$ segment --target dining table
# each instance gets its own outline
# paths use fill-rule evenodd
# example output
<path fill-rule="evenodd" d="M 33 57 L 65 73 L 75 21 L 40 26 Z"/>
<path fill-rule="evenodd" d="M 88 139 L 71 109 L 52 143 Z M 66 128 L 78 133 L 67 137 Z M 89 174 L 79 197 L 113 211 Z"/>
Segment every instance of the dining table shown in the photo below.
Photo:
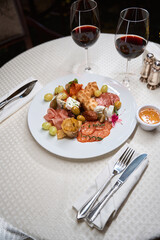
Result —
<path fill-rule="evenodd" d="M 83 158 L 66 157 L 62 154 L 64 146 L 62 144 L 59 154 L 47 150 L 36 141 L 31 132 L 28 125 L 28 113 L 33 100 L 31 100 L 13 114 L 0 123 L 0 217 L 18 229 L 37 240 L 91 240 L 95 239 L 100 240 L 148 240 L 160 238 L 160 128 L 150 131 L 146 131 L 137 123 L 129 137 L 111 151 L 90 157 L 85 157 L 85 153 L 82 153 Z M 84 222 L 77 221 L 75 211 L 72 207 L 77 200 L 90 186 L 111 158 L 126 142 L 139 153 L 147 153 L 149 164 L 145 172 L 124 202 L 112 220 L 110 220 L 102 231 L 90 227 Z M 2 66 L 0 70 L 0 97 L 30 77 L 37 79 L 43 89 L 46 85 L 70 75 L 74 75 L 78 79 L 83 73 L 77 72 L 76 66 L 85 63 L 85 50 L 74 43 L 70 35 L 56 40 L 49 41 L 34 47 L 20 54 Z M 120 84 L 125 72 L 126 66 L 126 59 L 121 56 L 116 50 L 114 40 L 114 34 L 106 33 L 101 33 L 100 37 L 94 45 L 89 48 L 89 62 L 93 63 L 93 67 L 88 74 L 91 81 L 96 75 L 107 77 L 116 81 Z M 148 89 L 146 83 L 140 81 L 140 77 L 143 61 L 143 54 L 129 62 L 129 68 L 130 90 L 129 90 L 136 104 L 137 108 L 145 104 L 152 104 L 160 107 L 160 88 L 153 90 Z M 160 45 L 155 43 L 151 43 L 156 45 L 160 50 Z"/>

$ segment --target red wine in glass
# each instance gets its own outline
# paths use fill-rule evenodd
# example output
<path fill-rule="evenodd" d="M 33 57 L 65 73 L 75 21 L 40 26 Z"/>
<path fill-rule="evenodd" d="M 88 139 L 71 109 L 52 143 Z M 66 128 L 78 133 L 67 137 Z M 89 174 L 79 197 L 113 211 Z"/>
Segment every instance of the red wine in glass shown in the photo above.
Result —
<path fill-rule="evenodd" d="M 134 35 L 126 35 L 128 36 L 124 36 L 117 39 L 116 40 L 115 44 L 116 48 L 120 54 L 124 57 L 128 59 L 132 59 L 137 57 L 141 55 L 143 52 L 146 46 L 147 42 L 144 38 Z"/>
<path fill-rule="evenodd" d="M 128 88 L 130 88 L 129 80 L 127 75 L 128 69 L 128 61 L 130 60 L 138 57 L 143 53 L 148 42 L 149 34 L 149 15 L 148 11 L 142 8 L 132 7 L 133 8 L 128 8 L 121 11 L 119 19 L 115 36 L 115 46 L 120 55 L 127 59 L 126 72 L 125 77 L 122 82 L 122 84 Z"/>
<path fill-rule="evenodd" d="M 86 62 L 85 71 L 87 71 L 91 70 L 91 68 L 88 63 L 88 48 L 92 46 L 97 40 L 99 38 L 100 32 L 99 16 L 98 9 L 96 1 L 92 0 L 78 0 L 74 2 L 71 6 L 70 21 L 71 35 L 74 41 L 78 46 L 83 47 L 86 51 Z"/>
<path fill-rule="evenodd" d="M 85 25 L 83 26 L 77 27 L 74 29 L 73 29 L 71 33 L 72 37 L 76 44 L 80 46 L 81 47 L 87 48 L 93 45 L 97 40 L 99 36 L 100 32 L 99 28 L 95 26 L 89 25 Z"/>

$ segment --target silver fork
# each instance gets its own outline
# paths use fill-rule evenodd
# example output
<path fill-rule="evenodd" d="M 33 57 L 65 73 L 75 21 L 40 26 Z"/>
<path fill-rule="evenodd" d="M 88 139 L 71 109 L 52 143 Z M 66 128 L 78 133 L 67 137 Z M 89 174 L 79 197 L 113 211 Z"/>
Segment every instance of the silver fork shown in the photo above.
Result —
<path fill-rule="evenodd" d="M 28 84 L 28 86 L 22 94 L 18 96 L 13 96 L 16 95 L 17 95 L 19 90 L 22 90 L 24 86 L 19 89 L 6 99 L 0 103 L 0 110 L 2 110 L 5 106 L 11 102 L 16 100 L 20 98 L 26 97 L 32 90 L 34 88 L 35 84 L 37 81 L 38 80 L 35 80 L 31 82 L 27 84 L 26 83 L 26 87 Z"/>
<path fill-rule="evenodd" d="M 127 149 L 125 151 L 115 164 L 113 170 L 113 171 L 108 181 L 104 183 L 100 189 L 92 196 L 88 199 L 88 200 L 81 208 L 78 212 L 77 215 L 77 219 L 79 220 L 85 218 L 90 210 L 92 208 L 96 201 L 99 197 L 108 184 L 114 176 L 120 173 L 126 168 L 130 161 L 135 151 L 129 147 L 127 147 Z"/>

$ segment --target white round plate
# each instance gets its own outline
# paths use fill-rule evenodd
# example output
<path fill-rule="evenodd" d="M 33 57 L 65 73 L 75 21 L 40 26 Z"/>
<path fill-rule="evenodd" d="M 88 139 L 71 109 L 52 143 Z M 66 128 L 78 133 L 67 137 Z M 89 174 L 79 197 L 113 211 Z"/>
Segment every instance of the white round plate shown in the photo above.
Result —
<path fill-rule="evenodd" d="M 48 84 L 41 90 L 38 93 L 34 98 L 30 106 L 28 114 L 28 122 L 29 128 L 33 136 L 38 143 L 44 148 L 54 154 L 64 157 L 68 158 L 81 159 L 89 158 L 99 156 L 107 153 L 117 148 L 127 140 L 134 130 L 137 122 L 136 119 L 136 103 L 129 90 L 123 86 L 118 82 L 110 78 L 92 74 L 86 74 L 86 73 L 80 76 L 72 75 L 66 76 L 53 81 Z M 108 91 L 116 94 L 119 96 L 122 103 L 121 109 L 119 111 L 119 116 L 122 121 L 121 123 L 116 123 L 115 127 L 111 129 L 110 135 L 105 138 L 101 141 L 88 143 L 84 143 L 78 142 L 76 138 L 74 139 L 70 139 L 66 138 L 59 140 L 55 137 L 50 136 L 48 131 L 44 131 L 42 128 L 42 123 L 45 121 L 43 117 L 46 114 L 49 107 L 49 103 L 44 101 L 44 95 L 49 92 L 53 93 L 56 86 L 61 85 L 66 86 L 64 85 L 72 80 L 77 77 L 79 83 L 84 85 L 84 87 L 90 82 L 96 81 L 100 88 L 103 84 L 108 84 Z"/>

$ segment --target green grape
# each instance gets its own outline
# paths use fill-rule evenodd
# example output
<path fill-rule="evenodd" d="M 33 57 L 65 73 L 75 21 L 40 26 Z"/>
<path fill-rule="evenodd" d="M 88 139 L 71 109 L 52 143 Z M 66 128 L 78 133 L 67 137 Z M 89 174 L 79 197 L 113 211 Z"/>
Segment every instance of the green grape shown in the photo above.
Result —
<path fill-rule="evenodd" d="M 45 130 L 49 130 L 50 126 L 51 128 L 51 123 L 47 122 L 45 122 L 42 124 L 42 128 Z"/>
<path fill-rule="evenodd" d="M 95 90 L 94 93 L 95 97 L 101 97 L 99 96 L 103 93 L 99 90 Z"/>
<path fill-rule="evenodd" d="M 48 93 L 44 95 L 44 100 L 48 102 L 52 100 L 53 96 L 53 94 L 52 93 Z"/>
<path fill-rule="evenodd" d="M 49 133 L 51 136 L 55 136 L 57 133 L 57 128 L 55 126 L 51 126 L 49 129 Z"/>
<path fill-rule="evenodd" d="M 62 93 L 61 97 L 61 101 L 62 100 L 68 99 L 66 98 L 68 97 L 66 93 L 64 93 L 66 92 Z"/>
<path fill-rule="evenodd" d="M 58 87 L 56 87 L 54 93 L 56 96 L 58 93 Z"/>
<path fill-rule="evenodd" d="M 101 92 L 104 93 L 106 93 L 108 90 L 108 86 L 107 85 L 103 85 L 101 88 Z"/>
<path fill-rule="evenodd" d="M 59 85 L 57 91 L 59 93 L 63 92 L 64 91 L 64 87 Z"/>

